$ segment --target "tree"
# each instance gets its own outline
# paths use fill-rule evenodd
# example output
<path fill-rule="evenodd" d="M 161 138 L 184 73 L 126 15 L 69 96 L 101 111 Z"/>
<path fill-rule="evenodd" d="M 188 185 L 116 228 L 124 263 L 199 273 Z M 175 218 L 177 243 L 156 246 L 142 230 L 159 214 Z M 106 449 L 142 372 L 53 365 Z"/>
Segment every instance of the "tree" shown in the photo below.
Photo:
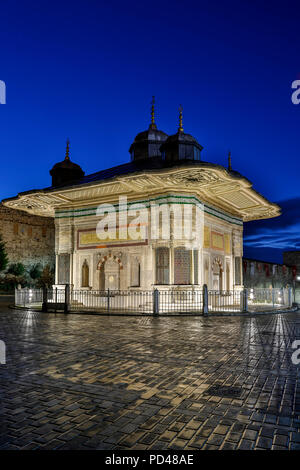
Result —
<path fill-rule="evenodd" d="M 1 233 L 0 235 L 0 271 L 1 271 L 5 270 L 8 264 L 8 258 L 5 246 L 5 244 L 3 241 Z"/>
<path fill-rule="evenodd" d="M 34 280 L 40 278 L 41 274 L 41 268 L 39 264 L 34 264 L 36 265 L 31 266 L 28 272 L 29 272 L 30 277 Z"/>
<path fill-rule="evenodd" d="M 25 270 L 25 266 L 21 263 L 20 262 L 18 263 L 12 263 L 9 267 L 7 271 L 10 274 L 12 274 L 16 276 L 20 276 L 24 274 Z"/>
<path fill-rule="evenodd" d="M 40 277 L 37 282 L 37 285 L 40 287 L 49 287 L 53 285 L 54 283 L 54 270 L 48 265 L 46 265 L 43 270 Z"/>

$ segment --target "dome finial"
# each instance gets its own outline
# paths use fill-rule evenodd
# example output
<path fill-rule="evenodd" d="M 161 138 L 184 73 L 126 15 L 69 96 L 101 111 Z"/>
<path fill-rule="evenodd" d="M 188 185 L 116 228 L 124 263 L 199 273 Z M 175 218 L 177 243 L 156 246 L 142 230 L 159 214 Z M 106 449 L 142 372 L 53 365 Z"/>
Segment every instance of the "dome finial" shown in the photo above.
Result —
<path fill-rule="evenodd" d="M 178 132 L 183 132 L 183 115 L 182 113 L 183 109 L 181 104 L 179 107 L 179 125 Z"/>
<path fill-rule="evenodd" d="M 151 107 L 151 121 L 150 128 L 152 129 L 156 129 L 157 127 L 155 123 L 155 106 L 154 108 L 155 102 L 155 98 L 156 97 L 152 96 Z"/>
<path fill-rule="evenodd" d="M 229 151 L 228 154 L 228 170 L 230 171 L 232 170 L 231 155 L 231 151 Z"/>
<path fill-rule="evenodd" d="M 66 142 L 66 147 L 65 160 L 70 160 L 69 153 L 70 146 L 70 142 L 69 137 Z"/>

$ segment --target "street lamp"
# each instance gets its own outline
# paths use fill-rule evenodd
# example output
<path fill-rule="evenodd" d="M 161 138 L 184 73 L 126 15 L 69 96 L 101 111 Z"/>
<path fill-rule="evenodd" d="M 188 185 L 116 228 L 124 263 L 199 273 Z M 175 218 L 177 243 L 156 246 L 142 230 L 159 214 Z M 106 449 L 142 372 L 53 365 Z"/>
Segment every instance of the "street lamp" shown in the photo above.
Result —
<path fill-rule="evenodd" d="M 296 281 L 298 281 L 299 283 L 300 279 L 300 275 L 297 275 L 295 279 L 294 277 L 293 284 L 294 298 L 294 302 L 296 302 Z"/>

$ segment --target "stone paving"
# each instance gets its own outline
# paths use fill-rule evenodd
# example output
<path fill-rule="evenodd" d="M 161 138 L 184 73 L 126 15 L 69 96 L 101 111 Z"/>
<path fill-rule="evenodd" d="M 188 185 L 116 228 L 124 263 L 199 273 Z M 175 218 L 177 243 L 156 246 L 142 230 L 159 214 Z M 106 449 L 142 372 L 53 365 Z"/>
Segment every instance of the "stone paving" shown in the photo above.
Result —
<path fill-rule="evenodd" d="M 299 368 L 291 363 L 292 342 L 300 337 L 300 313 L 261 315 L 250 317 L 173 317 L 167 318 L 48 314 L 11 310 L 2 302 L 0 309 L 0 339 L 5 341 L 7 349 L 7 364 L 0 366 L 0 449 L 150 449 L 154 450 L 173 449 L 300 449 L 300 405 Z M 208 393 L 210 388 L 220 385 L 240 388 L 240 395 L 220 396 Z"/>

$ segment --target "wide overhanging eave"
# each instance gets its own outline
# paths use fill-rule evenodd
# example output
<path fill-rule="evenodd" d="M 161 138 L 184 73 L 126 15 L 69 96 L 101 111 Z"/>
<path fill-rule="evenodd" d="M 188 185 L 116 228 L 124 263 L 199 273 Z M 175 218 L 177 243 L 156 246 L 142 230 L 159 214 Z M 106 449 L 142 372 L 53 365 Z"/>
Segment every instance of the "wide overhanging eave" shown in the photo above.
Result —
<path fill-rule="evenodd" d="M 132 195 L 162 190 L 176 190 L 194 192 L 201 198 L 231 212 L 246 221 L 280 216 L 280 207 L 268 200 L 252 187 L 252 183 L 238 172 L 228 170 L 220 165 L 206 162 L 200 162 L 196 164 L 180 164 L 162 168 L 144 169 L 95 181 L 61 187 L 50 187 L 42 189 L 25 191 L 14 197 L 3 199 L 5 205 L 41 215 L 44 211 L 47 216 L 57 208 L 69 206 L 73 207 L 79 204 L 86 205 L 94 203 L 96 200 L 80 197 L 89 188 L 89 195 L 98 194 L 98 199 L 101 199 L 99 188 L 112 187 L 112 197 L 121 192 L 115 191 L 116 184 L 124 189 L 123 194 L 127 192 Z M 153 184 L 143 184 L 152 181 Z M 247 197 L 249 203 L 247 208 Z M 252 208 L 250 203 L 252 201 Z"/>

